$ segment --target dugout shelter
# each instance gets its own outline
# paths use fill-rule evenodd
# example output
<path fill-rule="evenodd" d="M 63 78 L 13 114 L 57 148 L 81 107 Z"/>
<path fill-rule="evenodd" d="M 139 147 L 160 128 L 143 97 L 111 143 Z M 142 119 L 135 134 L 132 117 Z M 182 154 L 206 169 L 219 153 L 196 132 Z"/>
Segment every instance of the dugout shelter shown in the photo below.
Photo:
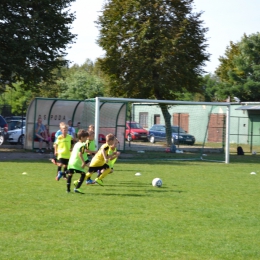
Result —
<path fill-rule="evenodd" d="M 115 134 L 119 140 L 120 144 L 124 142 L 124 138 L 126 115 L 126 102 L 122 101 L 108 102 L 105 101 L 101 102 L 98 98 L 86 100 L 76 100 L 45 98 L 40 98 L 38 97 L 32 100 L 27 110 L 26 121 L 26 130 L 25 143 L 24 145 L 25 149 L 37 149 L 39 144 L 34 137 L 36 123 L 39 117 L 42 118 L 43 125 L 49 125 L 50 133 L 52 134 L 59 130 L 59 123 L 63 122 L 67 123 L 70 119 L 74 128 L 80 121 L 82 129 L 87 129 L 89 125 L 95 125 L 95 137 L 96 143 L 103 143 L 105 135 L 109 133 Z M 99 120 L 95 119 L 98 115 Z"/>

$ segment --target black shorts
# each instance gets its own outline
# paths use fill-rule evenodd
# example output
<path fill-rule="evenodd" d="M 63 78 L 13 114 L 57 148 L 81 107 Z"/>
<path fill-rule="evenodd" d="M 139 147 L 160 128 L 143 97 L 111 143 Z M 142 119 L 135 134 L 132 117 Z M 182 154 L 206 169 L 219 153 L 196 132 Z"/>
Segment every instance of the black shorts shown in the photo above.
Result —
<path fill-rule="evenodd" d="M 97 172 L 99 170 L 100 171 L 104 169 L 105 170 L 109 168 L 110 167 L 106 164 L 102 165 L 104 166 L 94 167 L 89 167 L 89 168 L 88 172 L 92 173 L 93 172 Z"/>
<path fill-rule="evenodd" d="M 57 161 L 61 164 L 64 165 L 68 165 L 69 159 L 61 158 Z"/>
<path fill-rule="evenodd" d="M 69 168 L 68 173 L 72 174 L 77 173 L 81 174 L 85 174 L 85 172 L 83 171 L 78 170 L 74 169 L 70 169 Z"/>

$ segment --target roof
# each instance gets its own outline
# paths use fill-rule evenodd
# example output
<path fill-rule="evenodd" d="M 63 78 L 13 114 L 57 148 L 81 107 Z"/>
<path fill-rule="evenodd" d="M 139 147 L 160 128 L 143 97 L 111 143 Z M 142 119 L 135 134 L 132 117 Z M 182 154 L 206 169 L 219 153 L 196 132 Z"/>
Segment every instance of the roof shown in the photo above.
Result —
<path fill-rule="evenodd" d="M 235 109 L 236 110 L 260 110 L 260 105 L 244 105 L 246 106 L 242 106 Z"/>

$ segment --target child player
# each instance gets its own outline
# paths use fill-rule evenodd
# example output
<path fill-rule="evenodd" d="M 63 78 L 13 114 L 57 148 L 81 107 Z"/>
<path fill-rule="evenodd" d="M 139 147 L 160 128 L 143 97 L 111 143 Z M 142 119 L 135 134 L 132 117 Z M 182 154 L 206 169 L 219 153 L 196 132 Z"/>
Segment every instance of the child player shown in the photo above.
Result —
<path fill-rule="evenodd" d="M 78 138 L 78 142 L 74 145 L 69 161 L 68 166 L 67 187 L 67 193 L 69 193 L 70 192 L 71 182 L 72 177 L 74 173 L 78 173 L 81 174 L 80 178 L 79 180 L 74 182 L 75 188 L 74 187 L 74 192 L 79 193 L 83 193 L 80 189 L 81 186 L 85 178 L 85 174 L 84 167 L 88 165 L 90 161 L 88 159 L 87 153 L 85 147 L 85 142 L 86 142 L 89 135 L 87 131 L 82 129 L 80 129 L 77 134 Z"/>
<path fill-rule="evenodd" d="M 87 154 L 88 164 L 86 166 L 90 167 L 89 166 L 91 160 L 91 156 L 96 154 L 96 147 L 94 139 L 94 132 L 90 131 L 88 131 L 88 136 L 87 140 L 85 144 L 85 151 Z M 89 178 L 87 178 L 86 184 L 95 184 L 95 181 L 91 180 L 90 176 Z M 74 183 L 75 187 L 80 180 L 75 180 Z"/>
<path fill-rule="evenodd" d="M 96 143 L 94 139 L 94 132 L 90 130 L 89 132 L 88 130 L 89 135 L 87 144 L 86 145 L 86 151 L 88 154 L 90 161 L 92 157 L 93 156 L 95 155 L 97 151 L 96 150 Z M 95 181 L 91 180 L 90 176 L 89 178 L 87 178 L 86 184 L 95 184 Z"/>
<path fill-rule="evenodd" d="M 112 156 L 109 159 L 108 166 L 109 164 L 110 169 L 110 173 L 113 173 L 113 168 L 115 163 L 117 159 L 120 154 L 121 153 L 117 151 L 117 146 L 119 142 L 117 138 L 115 138 L 115 141 L 113 145 L 109 147 L 108 156 Z M 97 171 L 98 175 L 97 177 L 99 177 L 101 175 L 101 171 Z"/>
<path fill-rule="evenodd" d="M 68 162 L 70 157 L 71 148 L 73 144 L 73 137 L 69 135 L 68 134 L 68 126 L 65 124 L 61 126 L 61 130 L 62 134 L 58 136 L 55 142 L 54 147 L 54 152 L 57 157 L 59 163 L 58 168 L 58 175 L 56 176 L 56 180 L 59 181 L 62 176 L 66 176 Z M 63 167 L 63 171 L 62 173 L 62 169 Z"/>
<path fill-rule="evenodd" d="M 91 177 L 94 172 L 101 171 L 101 172 L 100 176 L 95 179 L 95 182 L 102 186 L 103 186 L 103 182 L 102 179 L 107 176 L 106 175 L 110 173 L 111 169 L 110 169 L 108 164 L 110 156 L 108 155 L 109 147 L 113 145 L 115 141 L 115 137 L 113 134 L 110 134 L 106 135 L 106 143 L 102 145 L 91 161 L 89 166 L 89 170 L 86 176 L 87 179 Z"/>

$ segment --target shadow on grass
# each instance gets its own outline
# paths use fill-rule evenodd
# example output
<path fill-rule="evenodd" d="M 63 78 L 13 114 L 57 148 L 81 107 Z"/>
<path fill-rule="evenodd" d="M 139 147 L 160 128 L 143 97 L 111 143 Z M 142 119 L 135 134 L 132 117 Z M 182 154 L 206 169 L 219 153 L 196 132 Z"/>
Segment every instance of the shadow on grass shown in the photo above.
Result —
<path fill-rule="evenodd" d="M 171 190 L 172 191 L 162 190 L 145 190 L 140 190 L 138 191 L 144 192 L 144 194 L 128 193 L 102 193 L 90 193 L 86 192 L 87 195 L 100 196 L 113 196 L 130 197 L 142 197 L 149 196 L 153 193 L 155 194 L 162 193 L 166 193 L 170 192 L 177 193 L 182 193 L 185 191 L 175 190 L 177 191 Z M 132 192 L 137 192 L 138 190 L 136 190 Z"/>

